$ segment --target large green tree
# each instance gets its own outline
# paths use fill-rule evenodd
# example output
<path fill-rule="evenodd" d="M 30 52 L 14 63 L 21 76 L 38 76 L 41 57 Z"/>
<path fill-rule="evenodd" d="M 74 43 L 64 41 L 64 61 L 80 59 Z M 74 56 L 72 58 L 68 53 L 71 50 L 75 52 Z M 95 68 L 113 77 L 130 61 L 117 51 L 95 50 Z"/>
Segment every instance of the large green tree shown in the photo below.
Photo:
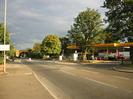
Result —
<path fill-rule="evenodd" d="M 109 24 L 106 30 L 110 32 L 112 36 L 111 38 L 111 42 L 117 41 L 125 37 L 126 37 L 130 38 L 128 39 L 129 42 L 133 42 L 133 39 L 130 39 L 133 38 L 133 0 L 106 0 L 104 1 L 104 5 L 103 7 L 108 9 L 108 11 L 106 13 L 107 18 L 106 21 Z M 133 64 L 133 47 L 131 47 L 130 50 L 130 54 L 132 62 Z"/>
<path fill-rule="evenodd" d="M 71 30 L 68 31 L 68 34 L 71 39 L 71 42 L 76 44 L 76 45 L 80 46 L 81 50 L 82 48 L 83 56 L 83 60 L 86 60 L 86 56 L 87 52 L 91 51 L 92 49 L 92 47 L 90 47 L 96 43 L 98 43 L 98 39 L 99 40 L 101 39 L 97 37 L 101 35 L 98 34 L 102 33 L 102 21 L 100 13 L 99 14 L 97 10 L 87 8 L 87 10 L 80 12 L 78 16 L 75 18 L 74 23 L 71 27 Z"/>
<path fill-rule="evenodd" d="M 106 22 L 110 23 L 109 24 L 107 28 L 107 30 L 111 32 L 113 35 L 113 40 L 116 40 L 121 39 L 122 36 L 133 36 L 133 9 L 132 11 L 133 7 L 133 0 L 105 0 L 104 5 L 103 7 L 108 9 L 107 13 L 106 11 L 106 15 L 107 17 Z"/>
<path fill-rule="evenodd" d="M 61 51 L 61 43 L 58 37 L 59 36 L 53 35 L 50 35 L 46 36 L 42 42 L 41 47 L 42 49 L 41 50 L 44 55 L 51 55 L 49 56 L 55 55 L 59 55 Z"/>

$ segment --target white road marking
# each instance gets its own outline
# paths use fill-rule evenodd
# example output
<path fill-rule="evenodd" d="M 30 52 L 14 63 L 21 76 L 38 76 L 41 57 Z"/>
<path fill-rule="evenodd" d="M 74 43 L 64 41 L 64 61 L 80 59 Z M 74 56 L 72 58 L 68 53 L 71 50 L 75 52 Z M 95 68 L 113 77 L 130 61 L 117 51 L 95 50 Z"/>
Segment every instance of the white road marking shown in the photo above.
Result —
<path fill-rule="evenodd" d="M 33 73 L 35 77 L 46 90 L 52 95 L 54 99 L 58 99 L 58 97 L 45 85 L 39 78 L 34 71 Z"/>
<path fill-rule="evenodd" d="M 95 80 L 87 77 L 82 77 L 83 78 L 87 80 L 89 80 L 99 84 L 101 84 L 105 86 L 112 87 L 112 88 L 119 88 L 116 86 L 102 82 L 101 81 Z M 61 70 L 62 72 L 72 75 L 72 76 L 78 76 L 79 77 L 79 76 L 73 73 L 68 72 L 63 70 Z M 80 77 L 81 77 L 81 76 Z"/>
<path fill-rule="evenodd" d="M 42 82 L 33 70 L 32 70 L 24 64 L 22 62 L 20 63 L 30 69 L 33 74 L 37 80 L 38 82 L 39 80 L 39 82 L 50 94 L 54 99 L 60 99 L 54 94 L 53 93 L 43 82 Z"/>
<path fill-rule="evenodd" d="M 118 87 L 111 84 L 106 83 L 93 79 L 86 77 L 82 77 L 82 78 L 96 83 L 109 87 L 113 88 L 117 89 L 115 88 L 120 89 L 129 93 L 133 93 L 133 91 L 125 89 L 122 89 Z M 73 76 L 80 77 L 82 76 L 79 76 L 73 73 L 63 70 L 60 70 L 63 72 Z"/>
<path fill-rule="evenodd" d="M 102 85 L 114 88 L 118 88 L 119 87 L 106 83 L 96 80 L 92 79 L 87 77 L 86 79 L 97 83 Z"/>
<path fill-rule="evenodd" d="M 128 78 L 119 76 L 111 76 L 113 77 L 126 80 L 133 80 L 133 79 Z"/>
<path fill-rule="evenodd" d="M 85 70 L 81 70 L 89 73 L 97 74 L 101 74 L 98 72 Z"/>
<path fill-rule="evenodd" d="M 32 73 L 30 72 L 28 73 L 23 73 L 26 75 L 32 75 Z"/>
<path fill-rule="evenodd" d="M 43 77 L 43 80 L 41 81 L 40 79 L 34 71 L 24 64 L 21 62 L 22 65 L 24 65 L 25 67 L 29 68 L 33 74 L 34 76 L 37 79 L 37 81 L 39 81 L 39 82 L 49 93 L 54 99 L 64 99 L 64 96 L 66 97 L 64 94 L 61 94 L 63 92 L 59 90 L 58 88 L 55 88 L 56 86 L 53 85 L 52 84 L 47 85 L 46 83 L 50 83 L 50 82 L 48 82 L 48 80 Z M 45 84 L 42 81 L 44 81 L 44 80 L 46 81 Z M 54 90 L 53 87 L 54 87 Z M 58 90 L 58 91 L 57 91 Z M 64 95 L 64 96 L 63 95 Z"/>
<path fill-rule="evenodd" d="M 68 72 L 64 70 L 59 70 L 61 71 L 68 74 L 74 76 L 78 76 L 73 73 Z"/>

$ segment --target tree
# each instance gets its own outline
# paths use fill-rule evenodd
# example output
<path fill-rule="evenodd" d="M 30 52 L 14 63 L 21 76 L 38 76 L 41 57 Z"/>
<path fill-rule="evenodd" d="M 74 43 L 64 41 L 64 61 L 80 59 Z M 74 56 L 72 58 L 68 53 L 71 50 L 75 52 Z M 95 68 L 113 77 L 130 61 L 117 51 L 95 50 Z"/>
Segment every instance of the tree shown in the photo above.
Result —
<path fill-rule="evenodd" d="M 106 0 L 104 1 L 104 5 L 103 7 L 108 9 L 108 11 L 106 13 L 107 19 L 105 21 L 109 23 L 109 24 L 106 30 L 112 33 L 112 42 L 117 41 L 125 37 L 128 37 L 130 39 L 132 37 L 133 37 L 133 9 L 132 11 L 133 7 L 133 0 Z M 130 48 L 130 54 L 132 62 L 133 64 L 133 50 L 132 52 L 133 48 L 131 46 Z M 128 40 L 130 41 L 132 40 Z"/>
<path fill-rule="evenodd" d="M 31 58 L 40 58 L 38 59 L 42 58 L 41 48 L 41 44 L 39 43 L 35 43 L 33 46 L 31 54 Z"/>
<path fill-rule="evenodd" d="M 41 44 L 40 43 L 36 43 L 33 45 L 33 49 L 32 47 L 33 52 L 40 52 L 41 50 Z"/>
<path fill-rule="evenodd" d="M 128 35 L 133 36 L 133 9 L 132 11 L 133 7 L 133 0 L 105 0 L 104 5 L 103 7 L 108 9 L 108 11 L 106 13 L 107 18 L 106 21 L 107 22 L 109 23 L 107 30 L 112 32 L 113 34 L 113 39 L 116 40 L 121 39 L 122 35 L 123 36 L 130 36 Z M 121 35 L 121 36 L 117 36 L 120 35 Z"/>
<path fill-rule="evenodd" d="M 10 38 L 9 32 L 7 30 L 6 34 L 6 38 L 5 43 L 10 45 L 10 51 L 8 52 L 5 53 L 11 57 L 14 57 L 15 51 L 15 49 L 13 44 Z M 0 23 L 0 44 L 4 44 L 4 24 Z M 1 51 L 0 53 L 0 57 L 3 57 L 3 53 Z"/>
<path fill-rule="evenodd" d="M 0 44 L 4 44 L 4 24 L 0 23 Z M 9 32 L 6 32 L 6 44 L 8 44 L 12 41 L 10 39 Z"/>
<path fill-rule="evenodd" d="M 32 48 L 27 48 L 25 51 L 27 52 L 26 55 L 28 58 L 32 58 Z M 24 55 L 25 54 L 21 55 L 24 56 Z"/>
<path fill-rule="evenodd" d="M 60 38 L 62 49 L 62 54 L 64 55 L 65 53 L 65 56 L 69 55 L 69 50 L 67 48 L 70 43 L 70 41 L 68 37 L 69 36 L 64 36 L 66 37 L 62 37 Z"/>
<path fill-rule="evenodd" d="M 61 43 L 59 39 L 56 35 L 50 35 L 46 36 L 42 42 L 41 46 L 42 50 L 41 48 L 43 54 L 46 55 L 51 55 L 49 56 L 55 55 L 59 55 L 61 51 Z"/>
<path fill-rule="evenodd" d="M 87 52 L 91 51 L 92 49 L 92 47 L 91 46 L 95 44 L 95 42 L 96 44 L 98 39 L 97 38 L 99 35 L 99 33 L 102 33 L 102 24 L 101 15 L 96 10 L 87 8 L 87 10 L 80 12 L 78 16 L 75 18 L 73 26 L 71 26 L 71 30 L 67 32 L 70 34 L 68 34 L 71 39 L 72 43 L 74 43 L 79 46 L 81 47 L 83 54 L 84 52 L 83 56 L 83 60 L 86 60 L 86 56 Z"/>

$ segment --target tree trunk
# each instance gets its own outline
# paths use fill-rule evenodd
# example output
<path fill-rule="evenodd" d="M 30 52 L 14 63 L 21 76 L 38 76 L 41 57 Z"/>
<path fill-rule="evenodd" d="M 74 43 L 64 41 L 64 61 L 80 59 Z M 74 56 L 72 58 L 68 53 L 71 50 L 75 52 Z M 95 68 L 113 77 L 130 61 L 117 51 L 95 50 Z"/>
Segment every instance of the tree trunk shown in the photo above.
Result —
<path fill-rule="evenodd" d="M 87 51 L 85 50 L 83 54 L 83 61 L 86 61 L 87 59 L 86 54 L 87 56 Z"/>
<path fill-rule="evenodd" d="M 130 46 L 130 60 L 133 65 L 133 46 Z"/>

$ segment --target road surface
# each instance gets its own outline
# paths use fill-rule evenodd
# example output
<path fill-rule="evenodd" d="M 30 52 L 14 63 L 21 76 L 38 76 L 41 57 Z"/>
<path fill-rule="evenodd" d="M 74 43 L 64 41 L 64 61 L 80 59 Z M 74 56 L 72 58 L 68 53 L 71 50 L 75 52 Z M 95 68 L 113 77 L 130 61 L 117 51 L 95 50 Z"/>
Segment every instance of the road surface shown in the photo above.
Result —
<path fill-rule="evenodd" d="M 98 66 L 103 66 L 103 68 L 99 68 L 98 69 L 96 63 L 95 65 L 91 64 L 87 66 L 83 65 L 73 64 L 60 64 L 53 61 L 47 61 L 31 60 L 33 61 L 22 60 L 22 65 L 28 66 L 33 72 L 38 80 L 49 92 L 55 99 L 133 99 L 133 74 L 119 72 L 111 70 L 111 68 L 112 64 L 102 64 Z M 108 66 L 105 69 L 104 67 Z"/>

